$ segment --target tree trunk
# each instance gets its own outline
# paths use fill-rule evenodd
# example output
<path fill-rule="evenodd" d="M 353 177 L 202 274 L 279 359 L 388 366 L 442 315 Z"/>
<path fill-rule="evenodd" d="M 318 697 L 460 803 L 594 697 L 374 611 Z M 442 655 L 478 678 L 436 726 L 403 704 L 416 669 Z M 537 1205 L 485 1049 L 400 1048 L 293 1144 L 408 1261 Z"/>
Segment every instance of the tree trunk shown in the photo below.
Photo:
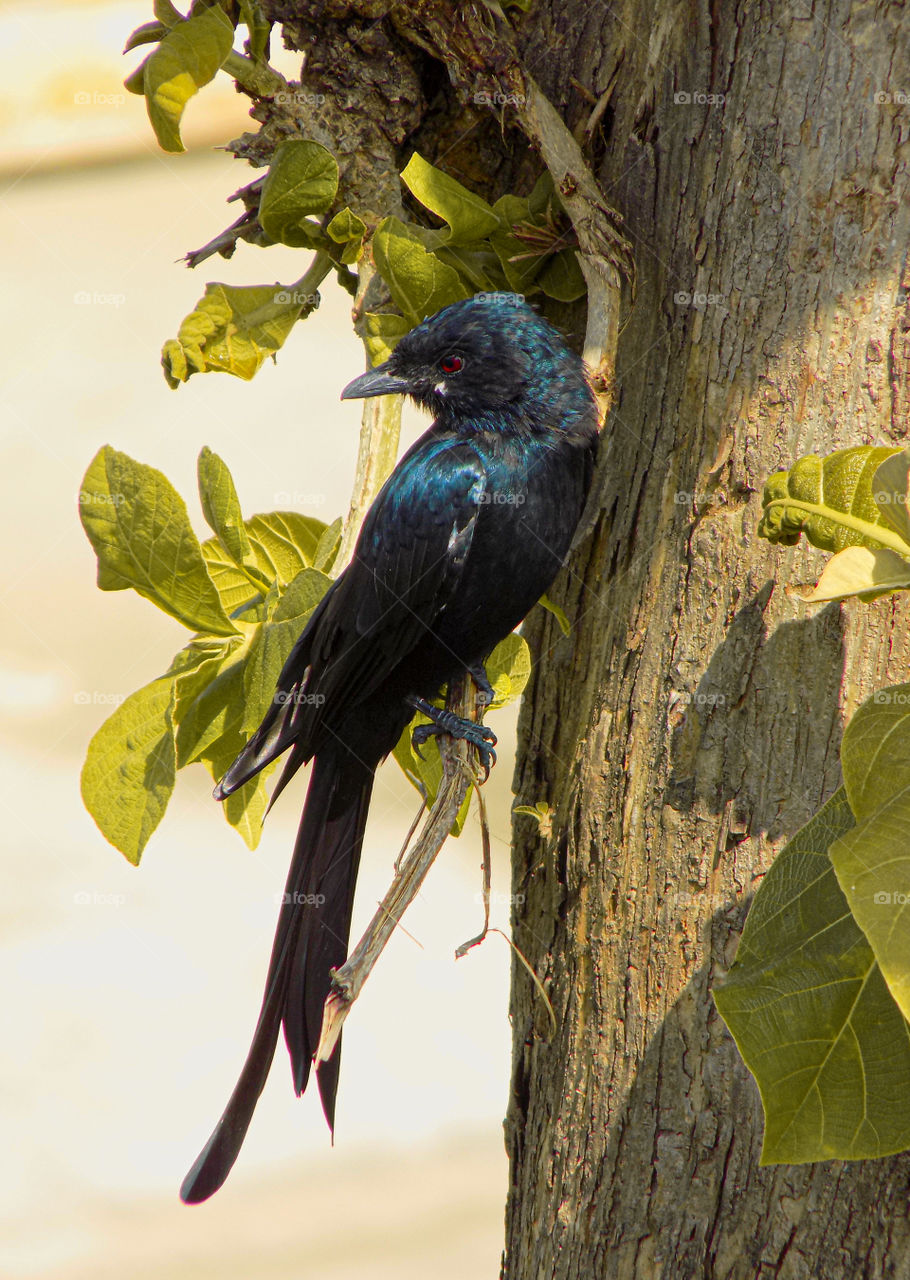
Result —
<path fill-rule="evenodd" d="M 595 481 L 600 515 L 552 593 L 573 622 L 569 638 L 539 609 L 528 624 L 538 661 L 522 714 L 516 789 L 523 804 L 550 803 L 550 824 L 515 818 L 515 940 L 548 989 L 559 1027 L 550 1042 L 544 1006 L 522 966 L 513 970 L 514 1071 L 506 1132 L 512 1168 L 503 1274 L 511 1280 L 910 1276 L 910 1158 L 759 1168 L 761 1114 L 757 1090 L 712 1004 L 711 989 L 732 961 L 750 896 L 777 852 L 838 785 L 841 725 L 880 683 L 908 677 L 907 599 L 811 610 L 784 595 L 786 581 L 814 578 L 823 557 L 805 548 L 776 550 L 756 537 L 763 479 L 803 454 L 866 442 L 904 442 L 910 427 L 910 275 L 907 270 L 909 33 L 895 0 L 765 0 L 749 3 L 535 0 L 526 15 L 511 9 L 521 61 L 584 143 L 607 199 L 623 213 L 635 251 L 638 284 L 620 335 L 614 403 Z M 307 56 L 304 85 L 320 93 L 305 130 L 336 152 L 355 207 L 393 212 L 400 198 L 397 176 L 414 147 L 487 196 L 522 188 L 541 168 L 521 138 L 484 106 L 500 75 L 507 102 L 513 60 L 494 8 L 429 0 L 265 0 L 266 11 Z M 272 101 L 255 108 L 264 130 L 232 145 L 256 164 L 302 122 Z"/>
<path fill-rule="evenodd" d="M 513 972 L 514 1071 L 506 1130 L 512 1170 L 503 1274 L 513 1280 L 565 1277 L 877 1277 L 910 1275 L 910 1158 L 759 1168 L 762 1116 L 756 1089 L 713 1005 L 710 991 L 732 961 L 750 897 L 775 854 L 840 783 L 838 749 L 843 723 L 874 688 L 910 670 L 906 598 L 813 610 L 785 596 L 784 583 L 814 579 L 823 557 L 806 549 L 774 549 L 756 537 L 763 480 L 803 454 L 868 442 L 904 443 L 908 428 L 908 106 L 908 32 L 901 4 L 829 3 L 648 4 L 627 0 L 610 5 L 536 3 L 521 27 L 525 63 L 571 126 L 592 110 L 576 85 L 598 97 L 612 84 L 596 171 L 605 194 L 623 212 L 638 264 L 637 289 L 620 337 L 615 406 L 605 433 L 598 471 L 599 518 L 552 593 L 573 622 L 569 638 L 540 610 L 527 626 L 537 661 L 522 713 L 516 790 L 523 805 L 545 800 L 554 808 L 551 833 L 523 815 L 515 819 L 515 940 L 546 986 L 559 1026 L 551 1041 L 543 1004 L 520 964 Z"/>

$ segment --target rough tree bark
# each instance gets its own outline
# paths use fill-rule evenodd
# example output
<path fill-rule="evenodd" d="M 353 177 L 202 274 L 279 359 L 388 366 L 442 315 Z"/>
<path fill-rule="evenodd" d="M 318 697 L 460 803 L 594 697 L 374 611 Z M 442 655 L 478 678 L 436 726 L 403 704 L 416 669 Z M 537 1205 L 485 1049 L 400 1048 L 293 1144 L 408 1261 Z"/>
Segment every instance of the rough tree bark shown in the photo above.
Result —
<path fill-rule="evenodd" d="M 573 116 L 571 76 L 597 94 L 613 84 L 599 180 L 622 213 L 636 249 L 638 289 L 619 342 L 616 402 L 599 465 L 600 518 L 554 593 L 574 624 L 570 639 L 545 617 L 529 624 L 538 665 L 523 706 L 516 790 L 524 804 L 546 799 L 556 810 L 550 837 L 522 816 L 515 821 L 516 940 L 548 987 L 561 1030 L 548 1045 L 538 999 L 519 965 L 513 974 L 514 1074 L 506 1135 L 512 1164 L 504 1274 L 510 1277 L 876 1277 L 910 1275 L 910 1158 L 759 1169 L 761 1122 L 758 1094 L 712 1004 L 710 990 L 732 960 L 750 894 L 775 853 L 839 784 L 838 748 L 843 722 L 875 686 L 908 674 L 907 608 L 888 601 L 813 612 L 785 597 L 783 582 L 811 578 L 819 556 L 773 549 L 755 537 L 763 478 L 804 453 L 869 442 L 904 442 L 907 431 L 908 112 L 898 101 L 910 86 L 908 35 L 902 6 L 843 2 L 652 6 L 626 0 L 608 8 L 579 3 L 533 17 L 524 54 L 559 110 Z"/>
<path fill-rule="evenodd" d="M 910 666 L 906 607 L 888 601 L 811 612 L 784 596 L 783 581 L 813 577 L 814 552 L 774 549 L 755 537 L 763 478 L 806 452 L 874 441 L 904 442 L 910 424 L 907 133 L 910 60 L 901 4 L 882 0 L 760 0 L 756 2 L 537 0 L 515 24 L 517 55 L 585 145 L 605 195 L 622 213 L 635 250 L 638 283 L 619 338 L 616 401 L 604 436 L 597 477 L 599 516 L 553 593 L 574 623 L 568 638 L 539 610 L 528 625 L 538 662 L 522 713 L 516 792 L 525 805 L 546 799 L 555 810 L 549 831 L 520 816 L 515 825 L 516 941 L 548 988 L 560 1029 L 551 1043 L 538 997 L 520 965 L 513 972 L 514 1071 L 506 1132 L 512 1170 L 503 1274 L 511 1280 L 910 1276 L 910 1158 L 761 1169 L 759 1096 L 713 1006 L 709 990 L 732 960 L 750 894 L 778 850 L 838 785 L 841 725 L 863 697 Z M 304 85 L 325 95 L 325 105 L 298 122 L 260 104 L 261 132 L 235 143 L 237 152 L 263 164 L 276 141 L 299 128 L 340 155 L 343 175 L 380 214 L 401 199 L 396 175 L 414 147 L 492 198 L 533 178 L 541 167 L 524 139 L 472 99 L 469 86 L 513 88 L 500 44 L 474 35 L 496 22 L 481 5 L 381 0 L 265 0 L 265 9 L 308 56 Z M 585 317 L 566 310 L 565 323 L 580 336 Z"/>

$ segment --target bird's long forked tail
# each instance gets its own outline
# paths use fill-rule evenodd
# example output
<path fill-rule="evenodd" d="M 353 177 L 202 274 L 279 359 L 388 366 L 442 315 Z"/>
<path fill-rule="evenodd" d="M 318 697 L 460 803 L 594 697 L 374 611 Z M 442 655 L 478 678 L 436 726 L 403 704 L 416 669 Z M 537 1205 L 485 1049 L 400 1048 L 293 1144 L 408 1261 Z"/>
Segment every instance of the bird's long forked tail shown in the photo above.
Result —
<path fill-rule="evenodd" d="M 340 966 L 346 957 L 355 885 L 374 774 L 347 755 L 329 751 L 316 757 L 291 864 L 272 950 L 262 1005 L 247 1059 L 220 1121 L 181 1185 L 180 1197 L 186 1204 L 204 1201 L 223 1185 L 239 1153 L 272 1062 L 282 1021 L 290 1054 L 296 1093 L 303 1093 L 320 1035 L 324 1002 L 331 985 L 331 970 Z M 331 1059 L 317 1067 L 317 1079 L 326 1119 L 333 1130 L 340 1056 L 340 1043 Z"/>

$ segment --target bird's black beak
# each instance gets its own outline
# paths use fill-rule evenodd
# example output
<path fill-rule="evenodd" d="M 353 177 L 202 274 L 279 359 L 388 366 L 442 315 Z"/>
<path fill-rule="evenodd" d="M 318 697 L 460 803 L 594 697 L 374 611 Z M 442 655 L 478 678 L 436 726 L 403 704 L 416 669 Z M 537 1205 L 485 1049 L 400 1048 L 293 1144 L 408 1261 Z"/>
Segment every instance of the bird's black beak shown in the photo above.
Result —
<path fill-rule="evenodd" d="M 389 371 L 388 362 L 368 371 L 349 383 L 341 393 L 341 399 L 367 398 L 390 394 L 407 394 L 411 389 L 409 381 Z"/>

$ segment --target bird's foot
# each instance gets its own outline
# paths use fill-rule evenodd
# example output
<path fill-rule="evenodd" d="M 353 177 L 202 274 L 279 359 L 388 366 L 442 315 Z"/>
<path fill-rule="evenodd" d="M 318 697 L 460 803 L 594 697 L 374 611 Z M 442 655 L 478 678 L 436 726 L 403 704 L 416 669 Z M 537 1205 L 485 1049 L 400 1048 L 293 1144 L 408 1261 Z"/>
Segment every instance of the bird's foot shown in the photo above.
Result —
<path fill-rule="evenodd" d="M 430 724 L 417 726 L 412 733 L 412 743 L 417 754 L 423 759 L 420 747 L 431 737 L 446 734 L 456 739 L 468 741 L 477 750 L 484 772 L 484 782 L 488 777 L 492 766 L 496 761 L 495 746 L 497 742 L 496 735 L 487 727 L 474 721 L 459 716 L 447 710 L 437 708 L 422 698 L 414 697 L 409 699 L 410 704 L 430 719 Z"/>
<path fill-rule="evenodd" d="M 466 671 L 470 675 L 478 689 L 481 706 L 485 709 L 491 705 L 495 697 L 495 692 L 489 680 L 485 667 L 481 662 L 467 667 Z"/>

